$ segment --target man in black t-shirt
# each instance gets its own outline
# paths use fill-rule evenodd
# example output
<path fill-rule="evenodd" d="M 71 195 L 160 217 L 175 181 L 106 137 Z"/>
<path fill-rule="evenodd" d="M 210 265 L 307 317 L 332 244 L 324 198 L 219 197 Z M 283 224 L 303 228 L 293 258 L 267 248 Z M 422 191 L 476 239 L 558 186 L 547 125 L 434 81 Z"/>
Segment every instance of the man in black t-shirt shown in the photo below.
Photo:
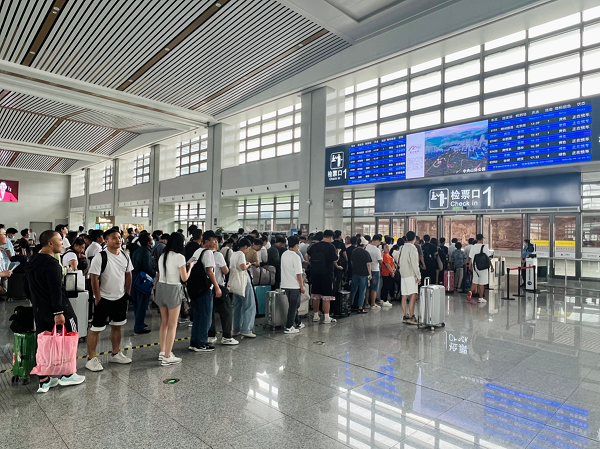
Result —
<path fill-rule="evenodd" d="M 435 283 L 436 277 L 436 269 L 438 268 L 436 255 L 438 251 L 437 246 L 431 243 L 431 238 L 429 235 L 425 235 L 423 239 L 425 243 L 422 247 L 425 263 L 425 267 L 424 274 L 423 278 L 430 278 L 430 283 Z"/>
<path fill-rule="evenodd" d="M 367 313 L 363 308 L 368 282 L 371 278 L 371 266 L 372 258 L 368 251 L 364 250 L 365 239 L 361 238 L 357 246 L 351 253 L 350 264 L 352 268 L 351 293 L 351 298 L 353 302 L 356 300 L 357 308 L 357 313 Z M 354 298 L 358 292 L 358 298 Z M 356 240 L 356 236 L 352 238 Z"/>
<path fill-rule="evenodd" d="M 342 239 L 342 233 L 339 229 L 334 232 L 334 237 L 333 244 L 337 251 L 338 255 L 338 265 L 334 272 L 334 291 L 339 291 L 342 286 L 348 264 L 348 260 L 346 252 L 346 248 L 345 244 Z"/>
<path fill-rule="evenodd" d="M 358 240 L 357 237 L 351 237 L 350 242 L 350 246 L 345 249 L 346 257 L 347 255 L 348 264 L 346 272 L 346 281 L 349 285 L 351 281 L 353 273 L 352 265 L 351 260 L 352 262 L 352 254 L 353 252 L 357 247 Z"/>
<path fill-rule="evenodd" d="M 317 323 L 320 319 L 319 314 L 319 307 L 321 299 L 323 300 L 324 323 L 328 324 L 337 321 L 329 316 L 330 305 L 330 301 L 335 300 L 333 286 L 335 265 L 337 266 L 338 255 L 335 246 L 332 244 L 334 235 L 333 231 L 327 230 L 322 233 L 322 238 L 320 242 L 315 243 L 308 249 L 307 254 L 311 267 L 311 296 L 313 303 L 313 308 L 314 312 L 313 321 Z M 314 237 L 318 240 L 320 236 L 318 234 Z"/>

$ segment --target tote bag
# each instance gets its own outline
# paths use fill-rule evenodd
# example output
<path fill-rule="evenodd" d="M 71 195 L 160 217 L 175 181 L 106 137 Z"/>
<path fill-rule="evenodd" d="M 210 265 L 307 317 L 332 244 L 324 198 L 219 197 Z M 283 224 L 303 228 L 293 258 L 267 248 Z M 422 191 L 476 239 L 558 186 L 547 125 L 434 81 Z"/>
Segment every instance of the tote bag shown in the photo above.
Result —
<path fill-rule="evenodd" d="M 229 281 L 227 286 L 230 292 L 241 296 L 245 295 L 246 286 L 244 281 L 247 282 L 247 278 L 248 274 L 244 271 L 238 270 L 231 270 L 230 274 Z"/>
<path fill-rule="evenodd" d="M 77 353 L 79 337 L 78 332 L 66 333 L 65 326 L 62 326 L 62 331 L 59 335 L 56 331 L 55 325 L 52 332 L 45 331 L 39 334 L 37 340 L 38 349 L 36 355 L 37 366 L 33 368 L 30 374 L 55 376 L 64 375 L 71 375 L 77 371 Z"/>

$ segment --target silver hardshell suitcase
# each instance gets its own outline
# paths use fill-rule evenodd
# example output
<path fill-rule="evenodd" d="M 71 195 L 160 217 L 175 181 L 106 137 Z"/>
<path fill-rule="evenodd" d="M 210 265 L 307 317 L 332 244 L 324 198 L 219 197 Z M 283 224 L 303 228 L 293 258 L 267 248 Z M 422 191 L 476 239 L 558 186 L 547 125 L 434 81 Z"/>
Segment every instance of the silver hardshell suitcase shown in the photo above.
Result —
<path fill-rule="evenodd" d="M 267 300 L 266 309 L 267 325 L 273 329 L 280 327 L 285 326 L 286 322 L 289 305 L 287 297 L 284 290 L 279 289 L 277 290 L 267 292 Z"/>
<path fill-rule="evenodd" d="M 87 337 L 88 329 L 88 321 L 89 299 L 89 291 L 79 292 L 77 297 L 69 299 L 74 310 L 77 318 L 77 326 L 80 340 Z"/>
<path fill-rule="evenodd" d="M 424 284 L 420 289 L 419 308 L 419 322 L 418 327 L 430 327 L 432 331 L 437 326 L 445 326 L 445 288 L 440 285 L 432 285 L 429 283 L 430 279 L 425 277 Z"/>

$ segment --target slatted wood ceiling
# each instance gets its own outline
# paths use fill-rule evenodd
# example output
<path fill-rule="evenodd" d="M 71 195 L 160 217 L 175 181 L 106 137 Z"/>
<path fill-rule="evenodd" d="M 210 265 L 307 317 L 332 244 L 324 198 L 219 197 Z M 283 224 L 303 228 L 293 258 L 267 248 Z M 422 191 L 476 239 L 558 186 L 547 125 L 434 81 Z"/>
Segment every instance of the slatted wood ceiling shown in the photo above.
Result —
<path fill-rule="evenodd" d="M 53 1 L 17 0 L 1 2 L 0 55 L 3 59 L 53 73 L 183 107 L 214 115 L 346 48 L 350 44 L 274 0 L 222 0 L 217 8 L 215 0 L 101 0 L 69 0 L 57 11 L 51 12 Z M 34 55 L 29 52 L 40 27 L 49 16 L 54 24 Z M 165 47 L 183 34 L 185 38 L 174 48 Z M 311 37 L 315 39 L 300 48 L 295 46 Z M 207 19 L 191 31 L 202 17 Z"/>
<path fill-rule="evenodd" d="M 41 171 L 49 171 L 55 173 L 64 173 L 72 167 L 77 161 L 73 159 L 61 158 L 50 156 L 27 153 L 18 153 L 8 150 L 0 149 L 0 167 L 7 167 Z"/>

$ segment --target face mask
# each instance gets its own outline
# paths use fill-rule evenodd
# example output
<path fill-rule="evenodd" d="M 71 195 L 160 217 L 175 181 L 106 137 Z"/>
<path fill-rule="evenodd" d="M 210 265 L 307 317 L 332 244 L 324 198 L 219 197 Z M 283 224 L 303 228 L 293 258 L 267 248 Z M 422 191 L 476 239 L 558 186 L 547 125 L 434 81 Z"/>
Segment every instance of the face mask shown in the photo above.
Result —
<path fill-rule="evenodd" d="M 156 243 L 153 239 L 151 247 L 154 248 Z"/>

